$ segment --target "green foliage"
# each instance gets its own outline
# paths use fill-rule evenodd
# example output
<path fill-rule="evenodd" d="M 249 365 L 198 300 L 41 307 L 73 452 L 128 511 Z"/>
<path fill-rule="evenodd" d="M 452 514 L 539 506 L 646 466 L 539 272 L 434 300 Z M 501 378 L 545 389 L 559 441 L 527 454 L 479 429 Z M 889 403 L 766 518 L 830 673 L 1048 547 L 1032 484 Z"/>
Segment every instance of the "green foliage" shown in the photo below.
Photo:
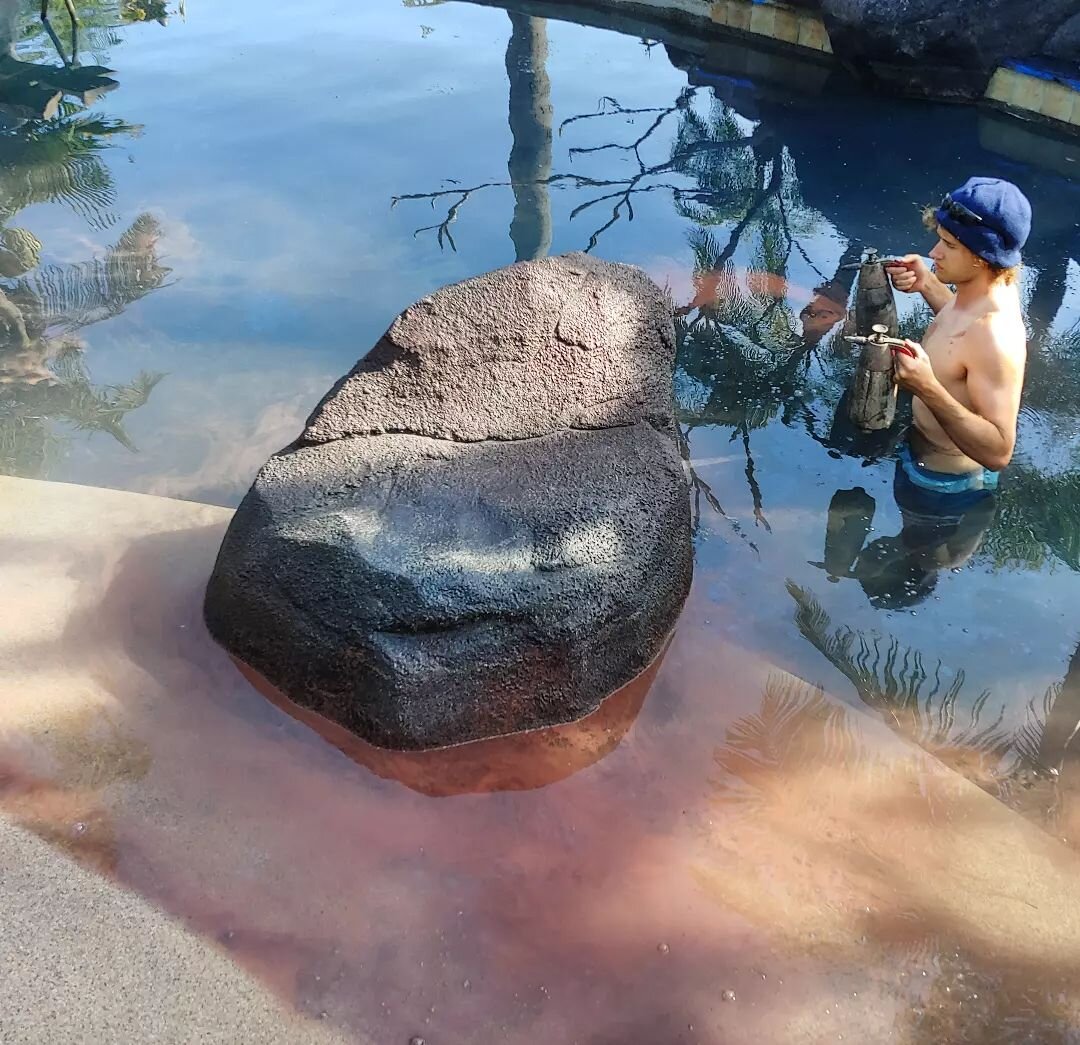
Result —
<path fill-rule="evenodd" d="M 139 129 L 121 120 L 92 114 L 73 101 L 63 101 L 54 120 L 31 120 L 0 136 L 0 278 L 5 318 L 0 345 L 0 471 L 44 476 L 62 454 L 73 432 L 104 433 L 132 452 L 135 448 L 123 425 L 125 415 L 145 404 L 162 375 L 142 372 L 126 384 L 95 386 L 85 367 L 84 354 L 69 337 L 73 332 L 115 314 L 164 283 L 169 270 L 158 264 L 155 245 L 161 232 L 150 215 L 141 215 L 104 256 L 81 264 L 39 266 L 42 246 L 31 233 L 10 224 L 23 208 L 47 202 L 67 206 L 95 229 L 115 224 L 116 185 L 101 155 L 117 136 L 136 134 Z M 79 5 L 81 53 L 116 43 L 115 27 L 128 20 L 162 19 L 168 10 L 157 0 L 90 2 Z M 55 68 L 58 57 L 38 18 L 38 4 L 24 3 L 19 24 L 26 27 L 17 58 Z M 53 4 L 52 16 L 67 19 L 61 4 Z"/>
<path fill-rule="evenodd" d="M 802 635 L 851 681 L 862 702 L 877 713 L 890 728 L 948 762 L 994 796 L 1056 832 L 1060 806 L 1060 766 L 1076 752 L 1069 753 L 1080 708 L 1080 649 L 1074 655 L 1064 679 L 1028 702 L 1026 722 L 1016 730 L 1003 729 L 1005 704 L 994 719 L 987 715 L 993 696 L 986 689 L 972 699 L 964 699 L 965 674 L 962 670 L 954 672 L 950 681 L 939 660 L 929 671 L 920 652 L 900 645 L 895 638 L 861 633 L 845 627 L 834 628 L 827 612 L 810 591 L 789 580 L 786 586 L 796 604 L 795 621 Z"/>
<path fill-rule="evenodd" d="M 1024 396 L 1025 404 L 1044 413 L 1061 416 L 1071 428 L 1080 402 L 1080 324 L 1061 332 L 1050 331 L 1030 345 Z"/>
<path fill-rule="evenodd" d="M 921 343 L 925 336 L 927 329 L 934 318 L 934 314 L 928 305 L 921 302 L 909 312 L 899 317 L 898 328 L 898 337 L 905 338 Z"/>
<path fill-rule="evenodd" d="M 170 14 L 169 5 L 163 0 L 122 0 L 120 7 L 121 18 L 126 22 L 138 22 L 155 21 L 164 26 Z"/>
<path fill-rule="evenodd" d="M 695 182 L 700 192 L 676 200 L 676 210 L 682 217 L 700 226 L 720 225 L 743 217 L 760 179 L 758 161 L 752 148 L 750 139 L 741 128 L 733 111 L 718 101 L 714 101 L 706 117 L 690 106 L 682 113 L 677 134 L 672 146 L 672 155 L 685 157 L 677 163 L 677 170 Z M 714 148 L 719 143 L 738 143 L 741 147 L 729 149 Z"/>
<path fill-rule="evenodd" d="M 0 220 L 5 224 L 24 208 L 35 204 L 57 202 L 67 205 L 95 228 L 107 227 L 115 221 L 109 210 L 115 202 L 115 189 L 112 177 L 98 154 L 109 145 L 113 136 L 133 134 L 136 128 L 119 120 L 79 113 L 66 106 L 61 116 L 55 120 L 34 122 L 14 133 L 0 136 Z"/>
<path fill-rule="evenodd" d="M 743 432 L 767 426 L 783 408 L 806 369 L 808 355 L 794 333 L 795 321 L 784 292 L 787 265 L 795 241 L 789 215 L 803 213 L 791 159 L 781 150 L 767 156 L 753 137 L 744 136 L 731 110 L 714 101 L 708 121 L 690 107 L 683 115 L 672 153 L 675 158 L 691 149 L 689 160 L 678 164 L 680 171 L 697 179 L 703 191 L 695 198 L 709 203 L 676 201 L 676 208 L 695 223 L 687 235 L 694 257 L 695 282 L 707 281 L 713 296 L 693 314 L 676 316 L 679 371 L 696 385 L 709 391 L 702 403 L 680 403 L 682 420 L 688 423 L 728 424 Z M 740 281 L 732 259 L 741 244 L 754 258 L 754 271 L 766 278 Z M 703 144 L 739 142 L 740 148 L 729 150 L 699 149 Z M 720 227 L 734 223 L 722 245 Z"/>
<path fill-rule="evenodd" d="M 1034 571 L 1058 561 L 1072 570 L 1080 571 L 1080 472 L 1072 471 L 1056 475 L 1046 475 L 1028 465 L 1018 463 L 1011 467 L 999 493 L 997 517 L 982 546 L 982 556 L 996 568 L 1023 568 Z"/>
<path fill-rule="evenodd" d="M 67 440 L 50 422 L 59 422 L 76 431 L 107 434 L 131 452 L 137 451 L 122 425 L 125 415 L 145 404 L 164 374 L 142 372 L 125 385 L 94 386 L 86 372 L 81 351 L 71 350 L 61 354 L 53 363 L 58 380 L 19 388 L 0 385 L 0 473 L 35 477 L 44 476 L 61 457 Z"/>
<path fill-rule="evenodd" d="M 124 26 L 153 21 L 164 25 L 174 12 L 183 13 L 183 0 L 177 0 L 175 6 L 166 0 L 76 0 L 75 6 L 78 14 L 80 53 L 86 65 L 88 55 L 97 64 L 107 64 L 109 50 L 123 43 L 120 31 Z M 54 61 L 57 56 L 52 43 L 40 22 L 40 0 L 21 0 L 16 22 L 21 28 L 18 46 L 19 57 L 25 61 Z M 66 37 L 69 23 L 68 14 L 62 0 L 50 0 L 49 17 L 58 33 Z"/>
<path fill-rule="evenodd" d="M 155 251 L 159 230 L 156 220 L 150 215 L 141 215 L 103 258 L 77 264 L 45 266 L 13 284 L 11 293 L 22 303 L 24 314 L 35 331 L 42 332 L 54 328 L 70 332 L 117 314 L 147 294 L 163 286 L 170 270 L 158 263 Z"/>
<path fill-rule="evenodd" d="M 38 381 L 42 366 L 31 363 L 23 380 L 19 380 L 17 365 L 0 389 L 0 470 L 32 475 L 43 474 L 62 449 L 63 439 L 51 435 L 47 423 L 53 419 L 79 431 L 106 433 L 129 450 L 135 450 L 123 427 L 123 417 L 145 404 L 163 375 L 142 372 L 126 385 L 94 386 L 85 368 L 83 352 L 70 338 L 71 333 L 118 312 L 161 285 L 170 270 L 158 265 L 155 251 L 159 228 L 150 215 L 141 215 L 102 259 L 76 265 L 46 267 L 19 281 L 3 284 L 10 306 L 18 308 L 32 347 L 28 350 L 13 340 L 8 345 L 0 344 L 0 365 L 5 354 L 22 353 L 46 362 L 56 381 Z"/>

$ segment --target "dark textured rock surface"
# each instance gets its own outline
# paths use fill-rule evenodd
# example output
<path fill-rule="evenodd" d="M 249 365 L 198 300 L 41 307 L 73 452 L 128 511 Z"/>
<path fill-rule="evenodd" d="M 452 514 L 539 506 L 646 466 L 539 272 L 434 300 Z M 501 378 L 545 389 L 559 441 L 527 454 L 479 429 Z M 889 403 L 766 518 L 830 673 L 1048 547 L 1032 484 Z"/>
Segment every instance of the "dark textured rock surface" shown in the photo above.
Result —
<path fill-rule="evenodd" d="M 1047 56 L 1075 63 L 1080 63 L 1080 12 L 1070 18 L 1052 35 L 1044 48 L 1044 52 Z"/>
<path fill-rule="evenodd" d="M 1051 42 L 1071 18 L 1080 13 L 1080 0 L 983 0 L 959 3 L 954 0 L 822 0 L 821 7 L 836 55 L 872 80 L 905 92 L 935 97 L 974 98 L 981 96 L 995 67 L 1004 60 L 1048 54 Z M 1059 57 L 1066 57 L 1064 40 L 1058 45 Z"/>
<path fill-rule="evenodd" d="M 214 637 L 295 700 L 381 746 L 423 749 L 571 721 L 593 711 L 607 694 L 630 680 L 658 653 L 686 597 L 692 566 L 688 496 L 672 418 L 673 333 L 670 304 L 642 272 L 580 255 L 520 264 L 443 290 L 408 309 L 374 348 L 316 409 L 299 441 L 268 461 L 233 519 L 208 590 L 206 617 Z"/>

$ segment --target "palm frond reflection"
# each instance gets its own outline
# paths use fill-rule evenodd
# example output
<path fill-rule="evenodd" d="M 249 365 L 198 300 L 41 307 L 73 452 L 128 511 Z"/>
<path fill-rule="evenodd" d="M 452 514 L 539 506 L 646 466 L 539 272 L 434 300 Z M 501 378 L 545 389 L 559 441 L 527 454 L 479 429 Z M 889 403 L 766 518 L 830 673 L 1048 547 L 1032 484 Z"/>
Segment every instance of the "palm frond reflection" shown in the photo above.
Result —
<path fill-rule="evenodd" d="M 871 757 L 860 742 L 846 709 L 826 697 L 823 690 L 791 676 L 775 674 L 766 679 L 760 711 L 739 719 L 727 730 L 724 745 L 714 753 L 714 762 L 726 777 L 712 780 L 718 802 L 752 806 L 779 798 L 792 773 L 806 773 L 823 764 L 833 768 L 864 762 Z"/>
<path fill-rule="evenodd" d="M 79 331 L 117 315 L 133 303 L 165 285 L 170 271 L 158 261 L 159 222 L 151 214 L 140 214 L 103 255 L 78 264 L 41 263 L 44 246 L 32 233 L 12 223 L 19 213 L 32 205 L 55 204 L 68 208 L 95 231 L 117 225 L 117 188 L 104 154 L 120 137 L 136 137 L 141 129 L 120 119 L 91 113 L 87 106 L 118 86 L 105 64 L 88 64 L 78 59 L 79 39 L 93 51 L 120 43 L 113 30 L 117 22 L 166 21 L 171 6 L 152 0 L 118 4 L 89 0 L 81 5 L 70 59 L 47 21 L 43 26 L 25 10 L 12 5 L 0 18 L 0 51 L 5 85 L 0 102 L 0 471 L 30 476 L 45 476 L 63 453 L 71 432 L 105 433 L 130 452 L 136 449 L 122 422 L 128 413 L 145 405 L 163 375 L 142 371 L 126 383 L 97 385 L 91 379 Z M 17 56 L 13 44 L 23 39 Z"/>
<path fill-rule="evenodd" d="M 950 750 L 965 750 L 976 753 L 988 769 L 997 766 L 1013 748 L 1013 734 L 1003 726 L 1006 708 L 1003 703 L 995 715 L 988 709 L 993 695 L 986 689 L 968 703 L 960 702 L 966 679 L 964 671 L 949 672 L 938 659 L 930 669 L 919 651 L 901 645 L 895 638 L 864 634 L 845 626 L 834 628 L 828 613 L 810 591 L 788 580 L 786 588 L 796 603 L 795 622 L 801 634 L 852 682 L 862 703 L 876 711 L 902 735 L 937 755 L 946 756 Z"/>

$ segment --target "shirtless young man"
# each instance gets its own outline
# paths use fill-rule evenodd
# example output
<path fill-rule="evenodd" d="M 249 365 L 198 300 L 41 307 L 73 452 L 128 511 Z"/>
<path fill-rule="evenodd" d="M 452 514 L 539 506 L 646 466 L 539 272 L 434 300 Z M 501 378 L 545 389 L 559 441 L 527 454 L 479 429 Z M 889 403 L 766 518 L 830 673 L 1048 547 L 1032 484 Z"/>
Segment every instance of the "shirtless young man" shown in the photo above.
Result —
<path fill-rule="evenodd" d="M 936 315 L 921 344 L 906 342 L 914 357 L 896 353 L 897 383 L 913 393 L 913 427 L 900 461 L 908 480 L 920 489 L 945 494 L 994 489 L 998 472 L 1008 464 L 1013 454 L 1026 358 L 1026 335 L 1017 286 L 1020 252 L 1030 232 L 1031 207 L 1019 188 L 1004 180 L 975 177 L 945 197 L 939 207 L 928 209 L 923 218 L 939 239 L 930 254 L 933 272 L 918 255 L 908 255 L 888 267 L 894 287 L 905 293 L 920 292 Z"/>

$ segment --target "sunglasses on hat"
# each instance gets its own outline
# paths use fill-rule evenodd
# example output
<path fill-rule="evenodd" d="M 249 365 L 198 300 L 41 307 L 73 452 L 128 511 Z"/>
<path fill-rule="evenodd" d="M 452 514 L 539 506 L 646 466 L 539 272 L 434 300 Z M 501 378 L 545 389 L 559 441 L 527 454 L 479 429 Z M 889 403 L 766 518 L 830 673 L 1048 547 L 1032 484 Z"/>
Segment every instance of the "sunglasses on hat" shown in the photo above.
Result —
<path fill-rule="evenodd" d="M 982 217 L 963 205 L 953 200 L 948 192 L 943 198 L 939 208 L 956 220 L 969 225 L 981 225 L 985 222 Z"/>

